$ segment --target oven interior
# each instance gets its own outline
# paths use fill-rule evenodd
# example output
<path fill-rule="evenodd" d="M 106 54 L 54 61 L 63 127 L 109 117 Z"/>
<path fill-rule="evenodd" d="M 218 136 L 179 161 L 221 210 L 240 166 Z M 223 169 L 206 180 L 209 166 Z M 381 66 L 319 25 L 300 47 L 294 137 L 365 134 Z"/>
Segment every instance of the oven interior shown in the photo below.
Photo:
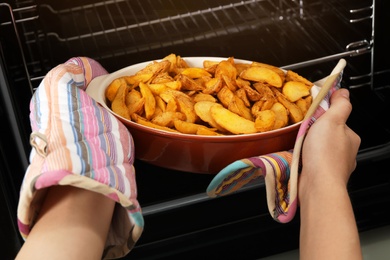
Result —
<path fill-rule="evenodd" d="M 25 0 L 21 1 L 5 1 L 0 4 L 0 28 L 1 52 L 4 68 L 13 97 L 19 105 L 19 127 L 28 149 L 29 124 L 28 117 L 28 102 L 34 90 L 48 71 L 55 66 L 75 56 L 87 56 L 100 62 L 108 71 L 112 72 L 135 63 L 158 59 L 172 53 L 185 57 L 198 56 L 233 57 L 267 63 L 293 70 L 314 81 L 326 76 L 341 57 L 347 60 L 342 86 L 350 89 L 353 111 L 348 123 L 362 138 L 358 161 L 359 166 L 350 183 L 351 195 L 354 201 L 359 201 L 356 212 L 361 230 L 372 227 L 374 216 L 366 213 L 379 203 L 389 202 L 390 198 L 386 193 L 389 187 L 389 176 L 380 170 L 389 156 L 390 132 L 387 121 L 390 101 L 390 63 L 382 57 L 389 57 L 389 42 L 384 29 L 386 22 L 385 9 L 390 5 L 383 0 L 331 0 L 327 1 L 311 0 L 210 0 L 192 1 L 170 0 L 85 0 L 79 1 Z M 212 251 L 210 257 L 243 255 L 248 257 L 260 248 L 262 256 L 297 247 L 297 239 L 299 216 L 290 223 L 283 225 L 275 223 L 269 216 L 266 206 L 264 185 L 261 181 L 236 194 L 219 199 L 207 199 L 205 191 L 213 176 L 174 171 L 158 167 L 136 160 L 138 196 L 144 212 L 146 224 L 144 233 L 129 259 L 147 259 L 157 252 L 161 258 L 165 256 L 194 253 L 194 257 L 201 255 L 197 250 Z M 282 231 L 288 243 L 282 247 L 269 246 L 259 247 L 259 243 L 266 245 L 278 242 L 274 234 Z M 368 178 L 366 171 L 372 172 L 376 169 L 375 178 Z"/>

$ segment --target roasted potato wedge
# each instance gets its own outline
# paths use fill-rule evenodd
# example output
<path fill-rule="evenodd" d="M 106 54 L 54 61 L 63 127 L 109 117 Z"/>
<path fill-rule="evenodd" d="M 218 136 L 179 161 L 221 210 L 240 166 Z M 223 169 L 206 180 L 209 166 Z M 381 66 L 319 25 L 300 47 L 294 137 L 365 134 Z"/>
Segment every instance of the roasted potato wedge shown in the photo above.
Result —
<path fill-rule="evenodd" d="M 256 127 L 254 122 L 250 120 L 244 118 L 219 105 L 213 105 L 210 109 L 211 115 L 218 125 L 219 125 L 228 131 L 234 134 L 247 134 L 256 133 L 257 131 Z"/>
<path fill-rule="evenodd" d="M 204 88 L 200 83 L 199 85 L 196 81 L 189 77 L 183 74 L 179 74 L 176 79 L 177 80 L 181 83 L 181 89 L 185 90 L 189 90 L 200 91 L 204 89 Z"/>
<path fill-rule="evenodd" d="M 156 75 L 155 76 L 150 82 L 150 83 L 154 84 L 158 84 L 170 82 L 174 81 L 174 79 L 170 76 L 168 72 L 163 72 L 161 73 L 160 73 Z"/>
<path fill-rule="evenodd" d="M 298 99 L 295 103 L 300 108 L 304 115 L 305 114 L 306 114 L 312 102 L 312 96 L 306 96 L 308 97 Z"/>
<path fill-rule="evenodd" d="M 242 79 L 240 78 L 239 77 L 236 81 L 238 86 L 242 89 L 244 89 L 247 95 L 247 97 L 250 101 L 254 101 L 255 102 L 261 99 L 265 95 L 261 95 L 256 89 L 252 87 L 250 82 Z"/>
<path fill-rule="evenodd" d="M 234 94 L 233 100 L 229 103 L 227 108 L 231 111 L 249 120 L 253 121 L 253 119 L 250 108 L 247 107 L 244 102 L 239 96 L 235 95 Z"/>
<path fill-rule="evenodd" d="M 189 67 L 191 68 L 185 68 L 181 73 L 181 74 L 186 76 L 192 79 L 195 79 L 205 77 L 203 76 L 211 77 L 211 74 L 203 68 Z"/>
<path fill-rule="evenodd" d="M 304 83 L 306 85 L 310 88 L 315 84 L 313 83 L 307 79 L 295 72 L 290 70 L 289 69 L 286 73 L 286 81 L 296 81 Z"/>
<path fill-rule="evenodd" d="M 281 77 L 284 82 L 285 79 L 285 72 L 281 69 L 275 66 L 269 64 L 257 62 L 253 62 L 251 65 L 251 66 L 264 67 L 270 69 L 274 71 Z"/>
<path fill-rule="evenodd" d="M 223 75 L 222 76 L 223 81 L 228 88 L 232 91 L 236 91 L 238 87 L 235 79 L 234 79 L 227 77 L 229 76 Z"/>
<path fill-rule="evenodd" d="M 143 97 L 142 96 L 140 92 L 134 89 L 132 89 L 126 96 L 125 101 L 128 111 L 130 118 L 133 113 L 142 114 L 145 102 L 145 98 Z"/>
<path fill-rule="evenodd" d="M 285 83 L 283 87 L 282 92 L 290 102 L 295 102 L 299 99 L 310 95 L 310 90 L 308 86 L 301 82 L 295 81 L 289 81 Z"/>
<path fill-rule="evenodd" d="M 127 76 L 123 77 L 125 81 L 126 81 L 128 85 L 133 86 L 138 86 L 140 82 L 146 83 L 147 82 L 152 78 L 154 74 L 152 73 L 142 73 L 144 74 L 140 74 L 129 76 Z"/>
<path fill-rule="evenodd" d="M 223 80 L 220 78 L 212 78 L 212 79 L 205 83 L 205 87 L 202 92 L 206 94 L 215 94 L 219 92 L 223 86 Z"/>
<path fill-rule="evenodd" d="M 198 135 L 215 136 L 222 136 L 223 134 L 218 133 L 212 129 L 208 128 L 198 128 L 197 132 L 195 133 Z"/>
<path fill-rule="evenodd" d="M 176 54 L 172 53 L 168 55 L 163 58 L 163 60 L 166 60 L 170 62 L 170 64 L 168 72 L 171 73 L 176 73 L 177 63 L 177 58 Z"/>
<path fill-rule="evenodd" d="M 219 100 L 222 104 L 224 107 L 228 107 L 230 103 L 234 100 L 234 94 L 228 87 L 225 86 L 218 92 L 217 96 Z"/>
<path fill-rule="evenodd" d="M 206 101 L 215 102 L 213 103 L 217 102 L 217 100 L 213 95 L 202 93 L 198 93 L 193 96 L 193 101 L 196 103 L 202 101 Z"/>
<path fill-rule="evenodd" d="M 222 106 L 221 104 L 209 101 L 201 101 L 196 103 L 195 102 L 194 108 L 197 115 L 201 120 L 209 124 L 212 128 L 216 128 L 217 129 L 221 132 L 225 132 L 226 130 L 218 125 L 217 123 L 211 115 L 211 107 L 214 105 L 218 105 Z"/>
<path fill-rule="evenodd" d="M 125 85 L 126 85 L 126 82 L 124 78 L 116 78 L 118 79 L 113 80 L 109 86 L 107 88 L 105 94 L 106 98 L 111 102 L 113 102 L 114 99 L 120 86 Z"/>
<path fill-rule="evenodd" d="M 251 106 L 251 102 L 248 98 L 247 92 L 243 89 L 239 89 L 237 90 L 236 90 L 235 94 L 244 102 L 245 106 L 249 107 Z"/>
<path fill-rule="evenodd" d="M 151 122 L 145 118 L 142 117 L 136 114 L 133 114 L 132 116 L 132 120 L 142 125 L 156 129 L 162 130 L 170 132 L 174 132 L 178 133 L 180 132 L 176 130 L 168 127 L 158 125 Z"/>
<path fill-rule="evenodd" d="M 179 111 L 183 113 L 186 116 L 185 121 L 189 122 L 194 123 L 196 122 L 198 117 L 197 116 L 195 112 L 194 105 L 193 101 L 191 99 L 182 97 L 183 96 L 178 96 L 176 99 L 178 105 Z"/>
<path fill-rule="evenodd" d="M 206 60 L 204 60 L 203 63 L 203 67 L 207 69 L 208 68 L 212 67 L 216 67 L 219 63 L 218 61 Z"/>
<path fill-rule="evenodd" d="M 273 104 L 273 105 L 271 108 L 272 112 L 273 110 L 275 114 L 275 121 L 273 129 L 278 129 L 284 127 L 288 125 L 288 111 L 281 103 L 277 102 Z"/>
<path fill-rule="evenodd" d="M 274 127 L 276 120 L 276 115 L 274 111 L 272 110 L 265 110 L 258 112 L 255 121 L 255 128 L 256 128 L 258 132 L 264 132 L 269 131 L 274 129 Z"/>
<path fill-rule="evenodd" d="M 157 96 L 155 95 L 160 95 L 162 93 L 168 88 L 166 84 L 162 83 L 156 83 L 154 84 L 148 84 L 148 86 L 150 90 L 153 94 L 153 95 Z"/>
<path fill-rule="evenodd" d="M 235 63 L 234 66 L 235 66 L 237 71 L 237 75 L 240 75 L 241 72 L 246 69 L 250 67 L 250 64 L 242 63 Z"/>
<path fill-rule="evenodd" d="M 207 127 L 206 126 L 194 123 L 188 122 L 181 120 L 175 120 L 174 123 L 175 128 L 180 132 L 182 133 L 189 134 L 196 134 L 198 133 L 200 128 L 202 128 L 202 129 L 215 132 L 216 129 L 212 129 Z"/>
<path fill-rule="evenodd" d="M 177 120 L 185 120 L 186 118 L 186 117 L 183 113 L 179 112 L 166 111 L 154 116 L 151 120 L 151 122 L 158 125 L 172 128 L 174 125 L 174 121 Z M 177 129 L 177 130 L 181 131 L 178 129 Z"/>
<path fill-rule="evenodd" d="M 175 99 L 170 99 L 166 104 L 166 110 L 164 111 L 169 111 L 176 112 L 178 111 L 178 107 L 177 103 Z"/>
<path fill-rule="evenodd" d="M 144 109 L 145 111 L 145 115 L 146 119 L 151 119 L 151 118 L 155 112 L 156 105 L 156 101 L 153 94 L 148 85 L 142 82 L 139 85 L 140 91 L 142 95 L 145 99 Z"/>
<path fill-rule="evenodd" d="M 252 66 L 241 72 L 240 77 L 244 79 L 256 82 L 264 82 L 268 84 L 277 88 L 281 88 L 283 85 L 283 80 L 279 75 L 278 73 L 271 69 L 264 67 L 256 66 Z"/>
<path fill-rule="evenodd" d="M 128 109 L 126 105 L 125 100 L 127 94 L 128 88 L 126 84 L 121 84 L 117 91 L 114 99 L 111 105 L 112 110 L 119 115 L 126 119 L 130 120 L 130 115 Z"/>
<path fill-rule="evenodd" d="M 300 75 L 292 71 L 285 71 L 275 66 L 261 62 L 243 63 L 237 63 L 233 56 L 221 61 L 203 60 L 203 67 L 190 67 L 181 56 L 174 54 L 166 55 L 161 61 L 153 61 L 132 75 L 121 76 L 112 81 L 106 89 L 105 94 L 108 103 L 113 111 L 124 118 L 158 129 L 190 134 L 207 135 L 218 135 L 243 134 L 268 131 L 281 128 L 301 121 L 313 101 L 309 90 L 314 84 Z"/>
<path fill-rule="evenodd" d="M 278 90 L 274 88 L 272 89 L 275 94 L 277 99 L 282 105 L 286 107 L 286 108 L 289 112 L 289 120 L 294 124 L 298 122 L 302 121 L 302 120 L 304 116 L 301 110 L 296 104 L 291 102 Z"/>
<path fill-rule="evenodd" d="M 237 70 L 235 66 L 233 65 L 231 61 L 228 60 L 224 61 L 226 60 L 219 62 L 216 68 L 215 75 L 214 75 L 216 78 L 225 76 L 230 79 L 233 80 L 235 80 L 237 76 Z"/>
<path fill-rule="evenodd" d="M 170 68 L 171 64 L 170 61 L 166 60 L 163 60 L 159 62 L 153 62 L 149 63 L 146 67 L 137 72 L 135 75 L 146 74 L 150 74 L 154 75 L 151 77 L 156 77 L 157 75 L 161 73 L 168 72 Z"/>

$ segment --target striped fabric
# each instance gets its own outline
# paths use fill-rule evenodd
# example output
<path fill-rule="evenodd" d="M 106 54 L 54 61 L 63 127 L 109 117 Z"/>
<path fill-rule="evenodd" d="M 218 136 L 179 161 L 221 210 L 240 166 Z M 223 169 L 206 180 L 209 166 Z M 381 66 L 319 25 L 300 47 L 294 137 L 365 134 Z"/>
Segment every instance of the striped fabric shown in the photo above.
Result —
<path fill-rule="evenodd" d="M 210 183 L 206 191 L 209 197 L 217 197 L 231 194 L 252 182 L 260 178 L 264 179 L 266 191 L 268 209 L 272 217 L 277 221 L 282 223 L 286 223 L 291 221 L 295 215 L 298 203 L 297 193 L 298 189 L 298 178 L 301 160 L 300 160 L 301 150 L 304 138 L 309 128 L 329 107 L 331 94 L 340 87 L 342 76 L 342 70 L 346 62 L 342 59 L 328 78 L 315 82 L 316 87 L 312 87 L 312 95 L 320 97 L 314 100 L 312 106 L 314 110 L 309 109 L 308 113 L 302 122 L 295 143 L 294 149 L 290 151 L 283 151 L 265 155 L 248 158 L 236 161 L 228 165 L 217 174 Z"/>
<path fill-rule="evenodd" d="M 143 219 L 140 206 L 137 199 L 137 191 L 134 166 L 134 145 L 132 137 L 123 124 L 86 94 L 85 90 L 92 79 L 108 72 L 97 62 L 88 58 L 80 57 L 71 59 L 65 63 L 53 68 L 45 77 L 33 95 L 30 105 L 30 117 L 32 132 L 30 139 L 33 148 L 30 155 L 30 165 L 26 171 L 20 192 L 20 196 L 18 208 L 18 224 L 21 235 L 26 239 L 40 210 L 42 198 L 44 197 L 48 187 L 55 185 L 70 185 L 100 193 L 118 202 L 106 246 L 104 258 L 115 258 L 123 256 L 129 252 L 143 231 Z"/>

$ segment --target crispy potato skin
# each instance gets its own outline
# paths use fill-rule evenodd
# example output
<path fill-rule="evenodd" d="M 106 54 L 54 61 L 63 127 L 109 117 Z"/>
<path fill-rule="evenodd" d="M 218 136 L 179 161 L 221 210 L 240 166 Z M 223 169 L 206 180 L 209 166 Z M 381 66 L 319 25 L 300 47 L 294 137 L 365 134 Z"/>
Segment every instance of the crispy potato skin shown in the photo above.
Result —
<path fill-rule="evenodd" d="M 121 117 L 149 127 L 167 131 L 197 135 L 224 135 L 247 134 L 275 130 L 301 121 L 313 101 L 309 91 L 314 84 L 302 76 L 292 71 L 285 71 L 275 66 L 261 62 L 243 63 L 235 62 L 233 56 L 221 61 L 203 60 L 203 68 L 190 67 L 181 56 L 174 54 L 169 54 L 160 61 L 153 61 L 133 75 L 127 75 L 113 80 L 106 90 L 105 94 L 111 109 Z"/>
<path fill-rule="evenodd" d="M 257 131 L 255 124 L 253 121 L 246 119 L 238 115 L 223 107 L 218 105 L 215 105 L 211 107 L 211 115 L 213 118 L 217 123 L 217 124 L 221 126 L 230 132 L 234 134 L 245 134 L 256 133 Z"/>
<path fill-rule="evenodd" d="M 114 99 L 111 106 L 112 106 L 113 111 L 115 112 L 119 115 L 126 119 L 130 119 L 130 115 L 127 108 L 125 101 L 128 89 L 127 86 L 122 84 L 118 89 L 118 91 L 117 91 Z"/>

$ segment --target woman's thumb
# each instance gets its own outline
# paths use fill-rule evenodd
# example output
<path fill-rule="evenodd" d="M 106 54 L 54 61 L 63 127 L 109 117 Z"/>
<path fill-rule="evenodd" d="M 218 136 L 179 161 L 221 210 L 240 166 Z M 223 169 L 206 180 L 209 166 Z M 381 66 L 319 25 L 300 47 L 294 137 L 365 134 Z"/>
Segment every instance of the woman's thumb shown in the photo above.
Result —
<path fill-rule="evenodd" d="M 343 89 L 339 89 L 332 94 L 330 101 L 330 107 L 328 111 L 328 112 L 332 112 L 330 113 L 338 116 L 337 117 L 345 123 L 347 120 L 352 110 L 352 105 L 350 101 L 349 95 L 349 91 L 346 89 L 341 88 Z"/>

